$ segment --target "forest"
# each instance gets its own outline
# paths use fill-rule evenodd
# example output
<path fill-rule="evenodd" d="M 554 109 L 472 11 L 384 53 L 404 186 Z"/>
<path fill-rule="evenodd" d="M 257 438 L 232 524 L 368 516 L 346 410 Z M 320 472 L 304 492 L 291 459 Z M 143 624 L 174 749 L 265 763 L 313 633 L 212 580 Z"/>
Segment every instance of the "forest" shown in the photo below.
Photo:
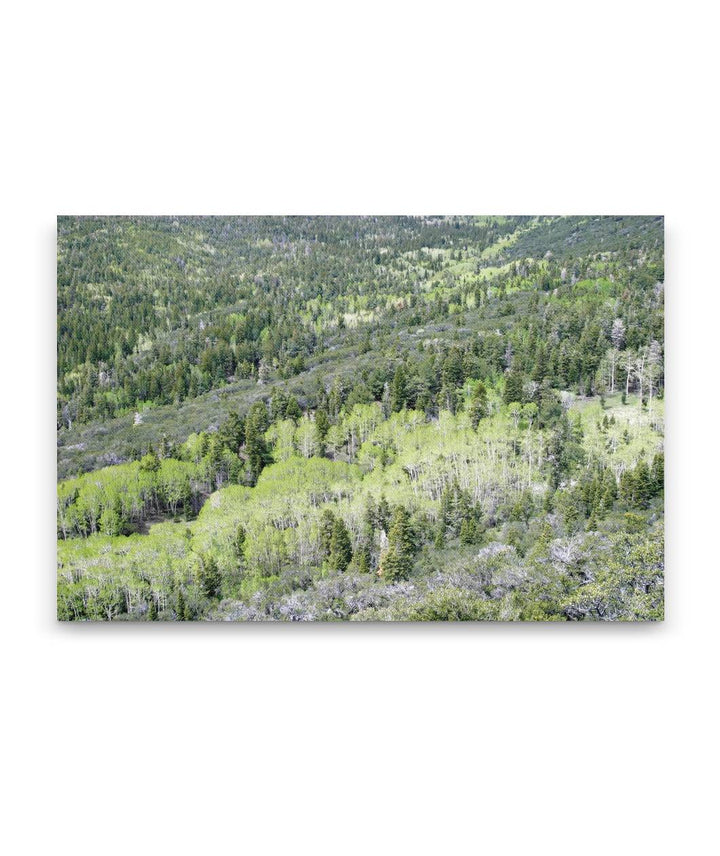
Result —
<path fill-rule="evenodd" d="M 664 616 L 664 237 L 662 216 L 440 216 L 379 217 L 59 217 L 57 231 L 57 617 L 62 621 L 462 621 L 657 621 Z"/>

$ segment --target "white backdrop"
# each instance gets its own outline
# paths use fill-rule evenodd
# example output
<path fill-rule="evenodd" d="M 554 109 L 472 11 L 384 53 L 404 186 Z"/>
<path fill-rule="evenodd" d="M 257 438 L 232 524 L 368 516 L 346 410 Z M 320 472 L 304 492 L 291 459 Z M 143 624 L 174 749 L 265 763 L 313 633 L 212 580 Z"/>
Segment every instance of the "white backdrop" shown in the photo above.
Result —
<path fill-rule="evenodd" d="M 2 234 L 3 356 L 2 737 L 3 820 L 0 841 L 11 854 L 206 853 L 223 849 L 259 853 L 604 853 L 709 853 L 716 772 L 718 558 L 714 551 L 717 385 L 711 382 L 716 349 L 717 267 L 717 64 L 708 5 L 698 2 L 523 3 L 329 3 L 68 2 L 16 4 L 4 13 Z M 654 626 L 58 626 L 54 621 L 54 484 L 55 214 L 63 213 L 665 213 L 667 230 L 668 572 L 667 622 Z"/>

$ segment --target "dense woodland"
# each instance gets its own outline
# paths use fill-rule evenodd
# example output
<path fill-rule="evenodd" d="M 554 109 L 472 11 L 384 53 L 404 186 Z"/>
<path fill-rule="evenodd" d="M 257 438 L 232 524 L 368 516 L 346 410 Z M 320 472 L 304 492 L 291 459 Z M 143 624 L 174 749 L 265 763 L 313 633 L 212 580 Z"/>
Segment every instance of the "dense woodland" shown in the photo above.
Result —
<path fill-rule="evenodd" d="M 65 620 L 655 620 L 663 618 L 664 377 L 663 224 L 659 217 L 431 217 L 61 217 L 58 221 L 58 618 Z"/>

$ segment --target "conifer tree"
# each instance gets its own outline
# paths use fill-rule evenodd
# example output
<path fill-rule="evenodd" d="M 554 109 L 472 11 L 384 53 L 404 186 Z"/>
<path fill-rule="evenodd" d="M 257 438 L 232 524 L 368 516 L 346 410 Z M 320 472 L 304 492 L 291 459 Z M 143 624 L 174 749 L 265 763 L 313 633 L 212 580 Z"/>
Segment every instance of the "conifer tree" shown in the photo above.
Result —
<path fill-rule="evenodd" d="M 376 522 L 378 527 L 386 531 L 388 530 L 391 517 L 391 513 L 389 504 L 385 496 L 381 495 L 376 511 Z"/>
<path fill-rule="evenodd" d="M 326 557 L 330 555 L 335 521 L 335 516 L 330 509 L 324 509 L 321 515 L 319 527 L 322 556 Z"/>
<path fill-rule="evenodd" d="M 635 501 L 638 507 L 644 509 L 648 507 L 653 493 L 653 485 L 649 468 L 645 460 L 641 460 L 636 467 L 634 476 L 635 488 Z"/>
<path fill-rule="evenodd" d="M 242 524 L 238 524 L 235 533 L 233 541 L 233 551 L 237 560 L 241 565 L 244 561 L 246 536 L 246 531 Z"/>
<path fill-rule="evenodd" d="M 352 556 L 352 547 L 349 533 L 345 524 L 341 518 L 336 518 L 333 524 L 330 547 L 329 565 L 335 571 L 340 572 L 344 572 L 350 563 Z"/>
<path fill-rule="evenodd" d="M 406 405 L 407 399 L 407 378 L 405 370 L 402 364 L 396 367 L 390 393 L 390 398 L 391 408 L 393 412 L 399 412 Z"/>
<path fill-rule="evenodd" d="M 330 422 L 326 411 L 322 408 L 318 408 L 315 413 L 315 425 L 320 442 L 324 441 L 330 426 Z"/>
<path fill-rule="evenodd" d="M 652 464 L 651 471 L 652 494 L 656 496 L 664 492 L 664 453 L 660 452 L 655 454 Z"/>
<path fill-rule="evenodd" d="M 302 417 L 302 410 L 298 402 L 296 397 L 291 395 L 288 400 L 285 410 L 285 417 L 296 421 Z"/>
<path fill-rule="evenodd" d="M 265 432 L 268 427 L 268 418 L 267 409 L 263 402 L 256 402 L 251 408 L 246 419 L 245 428 L 245 446 L 251 477 L 251 483 L 255 484 L 262 470 L 272 459 L 265 440 Z"/>
<path fill-rule="evenodd" d="M 182 586 L 178 585 L 177 601 L 176 608 L 176 620 L 181 621 L 186 621 L 186 608 L 187 608 Z"/>
<path fill-rule="evenodd" d="M 477 523 L 473 515 L 463 519 L 460 529 L 459 537 L 461 544 L 470 545 L 477 543 L 479 535 Z"/>
<path fill-rule="evenodd" d="M 412 568 L 413 555 L 415 551 L 415 536 L 408 512 L 403 506 L 398 506 L 393 516 L 392 522 L 388 536 L 388 547 L 381 557 L 379 573 L 382 578 L 390 582 L 407 578 Z"/>
<path fill-rule="evenodd" d="M 487 391 L 485 386 L 480 380 L 475 387 L 468 411 L 468 413 L 473 428 L 476 429 L 481 419 L 487 416 Z"/>
<path fill-rule="evenodd" d="M 512 370 L 505 376 L 505 387 L 503 397 L 503 403 L 508 404 L 515 402 L 522 403 L 523 393 L 523 375 L 518 371 Z"/>
<path fill-rule="evenodd" d="M 214 557 L 209 554 L 201 557 L 201 562 L 200 581 L 203 592 L 209 598 L 214 598 L 219 595 L 222 581 L 221 575 L 216 561 Z"/>
<path fill-rule="evenodd" d="M 359 573 L 370 573 L 370 552 L 368 547 L 364 546 L 359 552 L 358 563 L 358 569 Z"/>

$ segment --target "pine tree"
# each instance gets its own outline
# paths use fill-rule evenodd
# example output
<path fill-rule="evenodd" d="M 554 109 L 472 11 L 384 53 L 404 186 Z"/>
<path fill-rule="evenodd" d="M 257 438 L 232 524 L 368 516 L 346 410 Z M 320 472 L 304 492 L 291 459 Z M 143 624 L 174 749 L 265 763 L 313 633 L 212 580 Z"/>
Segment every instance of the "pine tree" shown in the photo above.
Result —
<path fill-rule="evenodd" d="M 208 598 L 214 598 L 219 596 L 222 579 L 216 560 L 211 555 L 206 555 L 201 558 L 200 584 L 204 593 Z"/>
<path fill-rule="evenodd" d="M 463 519 L 460 529 L 459 539 L 462 544 L 469 545 L 476 544 L 479 536 L 477 523 L 474 517 L 470 516 Z"/>
<path fill-rule="evenodd" d="M 244 561 L 246 536 L 246 531 L 242 524 L 238 524 L 235 533 L 233 541 L 233 551 L 238 562 L 242 565 Z"/>
<path fill-rule="evenodd" d="M 648 507 L 653 494 L 653 485 L 649 468 L 645 460 L 641 460 L 636 467 L 634 476 L 635 486 L 635 501 L 638 507 L 644 509 Z"/>
<path fill-rule="evenodd" d="M 302 410 L 298 402 L 296 397 L 291 395 L 288 400 L 285 410 L 285 418 L 296 420 L 300 419 L 303 414 Z"/>
<path fill-rule="evenodd" d="M 325 557 L 329 556 L 331 551 L 332 538 L 334 530 L 335 516 L 330 509 L 324 509 L 321 515 L 319 527 L 320 543 L 322 554 Z"/>
<path fill-rule="evenodd" d="M 329 565 L 335 571 L 340 572 L 344 572 L 350 563 L 352 556 L 352 547 L 349 533 L 345 524 L 341 518 L 336 518 L 333 525 L 330 547 Z"/>
<path fill-rule="evenodd" d="M 153 621 L 157 620 L 158 616 L 158 611 L 157 602 L 155 596 L 153 592 L 151 592 L 149 597 L 147 615 L 148 620 Z"/>
<path fill-rule="evenodd" d="M 181 621 L 186 621 L 186 611 L 187 607 L 183 591 L 182 586 L 178 585 L 177 601 L 176 608 L 176 620 Z"/>
<path fill-rule="evenodd" d="M 381 495 L 376 511 L 376 518 L 377 526 L 387 532 L 389 525 L 391 516 L 390 507 L 388 502 L 384 495 Z"/>
<path fill-rule="evenodd" d="M 401 363 L 396 369 L 393 380 L 390 393 L 390 401 L 392 412 L 399 412 L 406 405 L 407 399 L 407 379 L 405 369 Z"/>
<path fill-rule="evenodd" d="M 515 402 L 522 402 L 523 396 L 523 376 L 519 371 L 513 370 L 506 375 L 505 382 L 505 387 L 503 397 L 503 403 L 508 404 Z"/>
<path fill-rule="evenodd" d="M 468 413 L 473 428 L 476 429 L 481 419 L 487 416 L 487 389 L 480 380 L 475 387 L 469 408 Z"/>
<path fill-rule="evenodd" d="M 218 432 L 218 436 L 222 444 L 237 456 L 244 439 L 245 424 L 243 420 L 235 413 L 230 413 L 228 417 L 221 426 Z"/>
<path fill-rule="evenodd" d="M 330 426 L 330 422 L 326 411 L 322 408 L 318 408 L 315 413 L 315 424 L 318 435 L 321 442 L 324 441 Z"/>
<path fill-rule="evenodd" d="M 662 494 L 664 491 L 664 453 L 660 452 L 655 454 L 652 464 L 651 471 L 652 495 L 655 496 Z"/>
<path fill-rule="evenodd" d="M 412 566 L 413 557 L 415 550 L 415 536 L 407 510 L 402 506 L 398 506 L 393 516 L 392 522 L 388 536 L 388 547 L 381 557 L 379 575 L 389 582 L 405 579 L 409 576 Z"/>
<path fill-rule="evenodd" d="M 369 549 L 365 547 L 359 551 L 358 566 L 358 571 L 361 573 L 370 573 L 370 566 Z"/>
<path fill-rule="evenodd" d="M 265 433 L 269 422 L 267 410 L 263 402 L 257 402 L 250 408 L 245 425 L 245 446 L 251 477 L 251 483 L 255 484 L 262 470 L 272 459 L 265 440 Z"/>

